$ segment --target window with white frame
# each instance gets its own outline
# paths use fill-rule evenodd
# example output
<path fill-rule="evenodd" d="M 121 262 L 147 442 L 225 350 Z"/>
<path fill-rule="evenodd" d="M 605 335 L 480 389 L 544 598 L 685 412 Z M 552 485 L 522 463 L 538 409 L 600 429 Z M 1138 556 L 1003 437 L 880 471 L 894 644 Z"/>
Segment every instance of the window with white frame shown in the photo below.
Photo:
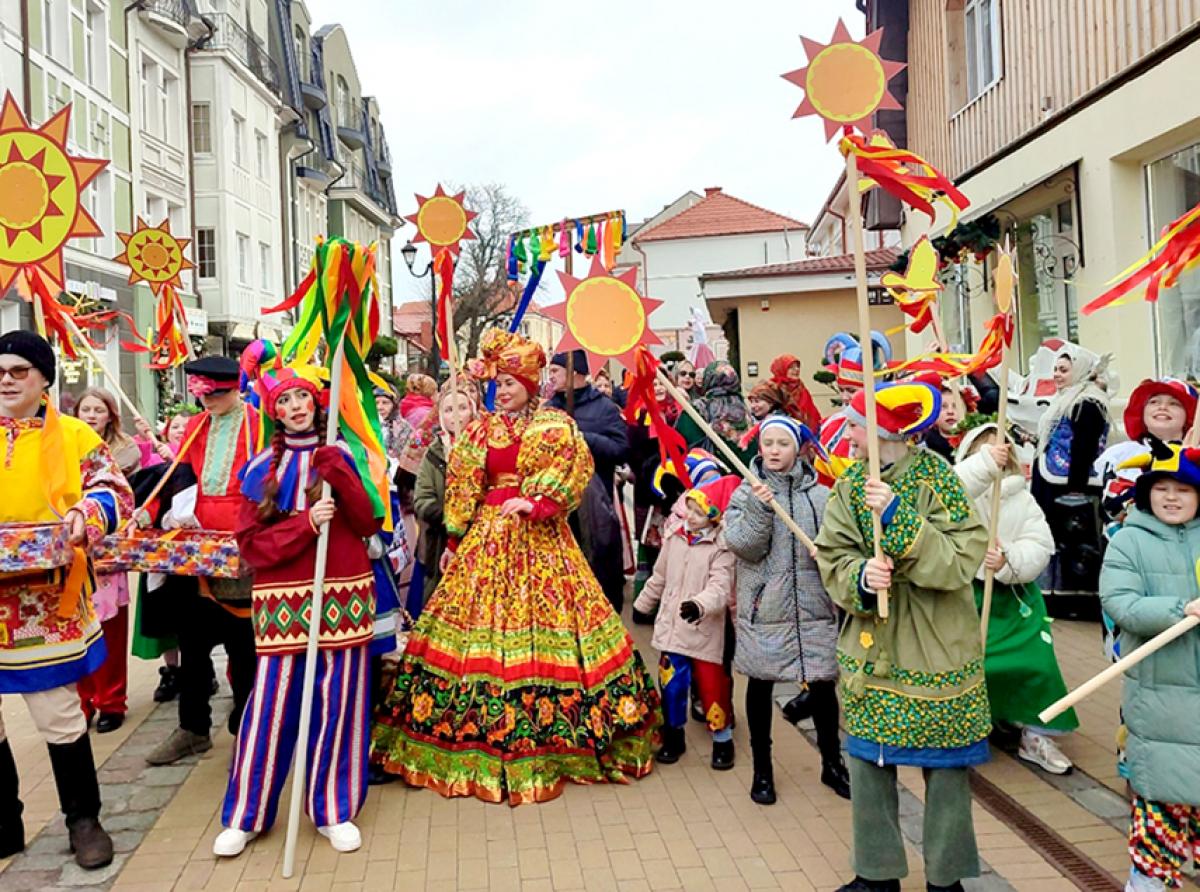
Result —
<path fill-rule="evenodd" d="M 238 278 L 239 283 L 243 285 L 250 285 L 251 281 L 250 262 L 251 264 L 250 251 L 250 240 L 248 236 L 237 232 L 236 237 L 237 252 Z"/>
<path fill-rule="evenodd" d="M 308 70 L 309 68 L 309 62 L 306 51 L 306 34 L 303 28 L 299 25 L 295 25 L 293 37 L 297 64 L 299 72 L 300 79 L 305 82 L 309 82 Z"/>
<path fill-rule="evenodd" d="M 41 0 L 43 39 L 42 48 L 45 54 L 50 56 L 54 55 L 54 38 L 56 31 L 55 24 L 55 0 Z"/>
<path fill-rule="evenodd" d="M 141 65 L 141 78 L 139 86 L 140 106 L 142 121 L 142 130 L 153 131 L 152 116 L 152 107 L 151 96 L 153 88 L 153 83 L 156 79 L 155 71 L 157 67 L 154 62 L 147 58 L 143 58 Z"/>
<path fill-rule="evenodd" d="M 243 167 L 243 157 L 245 137 L 245 123 L 244 119 L 234 114 L 233 119 L 233 160 L 235 165 L 239 167 Z"/>
<path fill-rule="evenodd" d="M 1000 0 L 966 0 L 963 13 L 965 57 L 967 80 L 967 101 L 975 98 L 999 79 L 1001 74 L 1001 36 Z"/>
<path fill-rule="evenodd" d="M 88 83 L 102 93 L 107 94 L 109 85 L 108 68 L 107 8 L 93 0 L 85 5 L 84 16 L 85 48 L 85 63 Z"/>
<path fill-rule="evenodd" d="M 270 253 L 270 247 L 267 243 L 259 242 L 260 285 L 262 290 L 268 292 L 272 289 L 272 283 Z"/>
<path fill-rule="evenodd" d="M 175 98 L 178 94 L 178 79 L 173 77 L 164 69 L 160 69 L 157 95 L 158 121 L 158 135 L 166 142 L 172 142 L 175 135 L 173 131 L 171 109 L 175 103 Z"/>
<path fill-rule="evenodd" d="M 195 240 L 197 273 L 200 278 L 215 278 L 217 274 L 217 253 L 215 233 L 215 228 L 196 228 L 196 242 Z"/>
<path fill-rule="evenodd" d="M 191 111 L 191 126 L 193 151 L 197 154 L 212 154 L 211 106 L 207 103 L 197 102 L 192 104 Z"/>
<path fill-rule="evenodd" d="M 1193 379 L 1200 371 L 1200 272 L 1189 270 L 1181 274 L 1171 287 L 1164 289 L 1154 306 L 1157 326 L 1158 374 Z M 1149 243 L 1158 238 L 1165 228 L 1200 201 L 1200 142 L 1186 147 L 1146 166 L 1146 182 L 1149 224 L 1147 236 Z"/>
<path fill-rule="evenodd" d="M 255 131 L 256 155 L 256 169 L 257 175 L 260 180 L 266 180 L 268 175 L 268 143 L 266 135 L 259 131 Z"/>

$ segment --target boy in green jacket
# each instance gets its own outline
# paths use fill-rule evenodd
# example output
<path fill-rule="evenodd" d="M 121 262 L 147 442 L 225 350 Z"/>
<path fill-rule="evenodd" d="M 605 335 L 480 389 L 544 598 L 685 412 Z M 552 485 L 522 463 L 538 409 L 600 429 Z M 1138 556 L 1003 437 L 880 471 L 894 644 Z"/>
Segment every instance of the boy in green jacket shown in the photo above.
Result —
<path fill-rule="evenodd" d="M 972 581 L 987 549 L 987 534 L 951 465 L 911 440 L 934 423 L 940 411 L 940 392 L 925 383 L 882 385 L 876 393 L 882 479 L 869 478 L 865 461 L 854 463 L 833 488 L 817 540 L 819 568 L 830 596 L 849 613 L 839 638 L 838 655 L 851 778 L 854 880 L 840 892 L 897 892 L 908 868 L 899 824 L 896 770 L 901 765 L 922 767 L 926 783 L 923 849 L 929 890 L 962 890 L 960 879 L 980 874 L 967 769 L 988 759 L 989 712 Z M 866 457 L 865 396 L 860 390 L 845 411 L 857 458 Z M 874 558 L 872 512 L 881 515 L 883 558 Z M 878 617 L 878 591 L 889 592 L 889 617 Z"/>

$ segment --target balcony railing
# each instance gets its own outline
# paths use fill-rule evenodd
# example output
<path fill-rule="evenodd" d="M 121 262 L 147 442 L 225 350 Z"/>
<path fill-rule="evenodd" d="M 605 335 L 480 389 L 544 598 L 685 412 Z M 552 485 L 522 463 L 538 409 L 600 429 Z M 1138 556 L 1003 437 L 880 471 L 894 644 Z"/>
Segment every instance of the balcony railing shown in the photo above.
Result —
<path fill-rule="evenodd" d="M 277 67 L 269 55 L 266 47 L 260 38 L 248 32 L 230 14 L 218 13 L 210 16 L 215 26 L 215 31 L 212 37 L 197 49 L 214 50 L 223 50 L 229 52 L 243 64 L 269 89 L 277 95 L 280 95 L 280 80 Z"/>
<path fill-rule="evenodd" d="M 185 0 L 143 0 L 140 8 L 147 11 L 171 20 L 186 28 L 189 23 L 191 15 L 190 4 Z"/>

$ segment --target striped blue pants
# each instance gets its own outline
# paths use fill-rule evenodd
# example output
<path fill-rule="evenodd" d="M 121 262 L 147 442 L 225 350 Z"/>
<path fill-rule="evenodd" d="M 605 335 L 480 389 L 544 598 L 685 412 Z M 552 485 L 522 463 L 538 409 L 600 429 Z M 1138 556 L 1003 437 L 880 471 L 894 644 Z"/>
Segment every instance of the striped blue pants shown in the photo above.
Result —
<path fill-rule="evenodd" d="M 366 797 L 370 717 L 368 683 L 369 646 L 318 651 L 312 715 L 309 738 L 305 811 L 319 828 L 352 820 L 361 808 Z M 222 813 L 223 826 L 262 833 L 275 822 L 279 800 L 289 772 L 298 733 L 305 655 L 258 655 L 255 685 L 243 714 Z"/>

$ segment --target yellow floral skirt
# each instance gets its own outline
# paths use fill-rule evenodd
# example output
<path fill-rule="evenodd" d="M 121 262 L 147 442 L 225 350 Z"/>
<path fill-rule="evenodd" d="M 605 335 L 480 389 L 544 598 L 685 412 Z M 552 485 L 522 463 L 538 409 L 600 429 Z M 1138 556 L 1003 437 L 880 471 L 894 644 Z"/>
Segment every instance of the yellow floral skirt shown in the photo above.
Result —
<path fill-rule="evenodd" d="M 567 783 L 623 782 L 651 771 L 653 742 L 660 720 L 659 697 L 630 636 L 604 596 L 562 516 L 534 522 L 517 516 L 501 517 L 497 506 L 484 505 L 457 551 L 457 557 L 413 629 L 392 693 L 377 711 L 372 736 L 372 761 L 414 785 L 429 787 L 446 796 L 475 796 L 486 801 L 516 804 L 553 799 Z"/>

